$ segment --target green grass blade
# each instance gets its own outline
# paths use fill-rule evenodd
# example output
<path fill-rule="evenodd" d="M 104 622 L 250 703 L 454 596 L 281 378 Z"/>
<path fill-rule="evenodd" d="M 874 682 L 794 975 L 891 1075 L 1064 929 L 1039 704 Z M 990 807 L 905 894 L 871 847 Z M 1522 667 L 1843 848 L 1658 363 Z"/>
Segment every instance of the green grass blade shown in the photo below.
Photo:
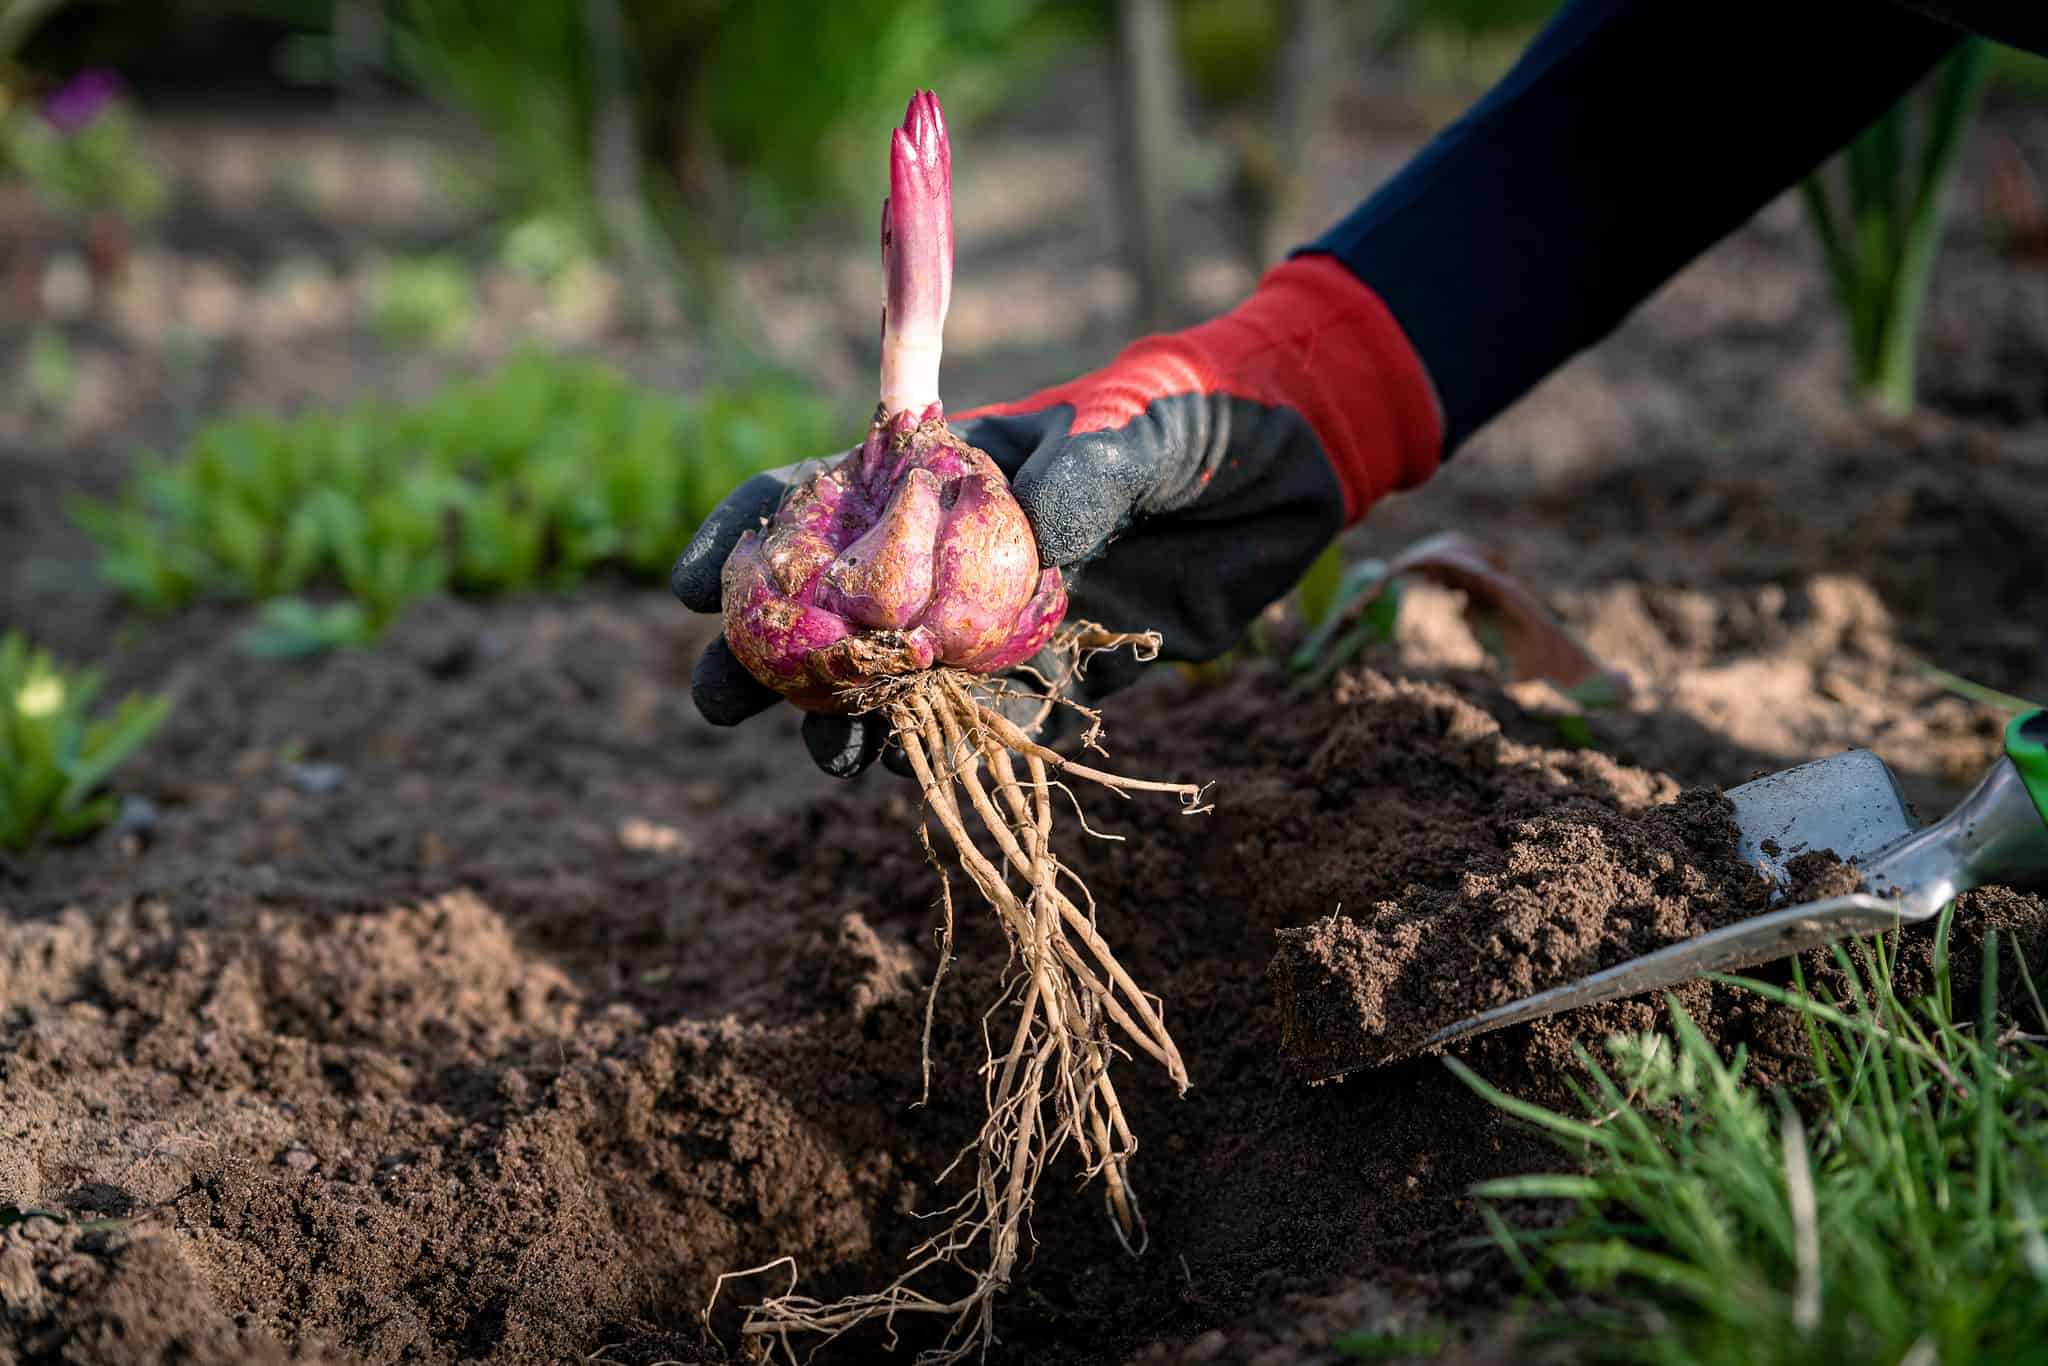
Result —
<path fill-rule="evenodd" d="M 1966 39 L 1944 64 L 1938 78 L 1925 155 L 1910 208 L 1902 210 L 1896 268 L 1889 284 L 1886 325 L 1879 374 L 1880 396 L 1893 412 L 1910 412 L 1915 396 L 1916 350 L 1928 288 L 1946 220 L 1947 202 L 1962 145 L 1974 119 L 1989 58 L 1989 44 L 1974 36 Z"/>
<path fill-rule="evenodd" d="M 66 784 L 59 802 L 59 810 L 70 810 L 106 781 L 108 777 L 146 743 L 169 716 L 172 705 L 167 698 L 155 696 L 134 696 L 124 699 L 119 705 L 109 726 L 96 737 L 96 742 L 66 771 Z"/>
<path fill-rule="evenodd" d="M 1457 1059 L 1445 1056 L 1444 1065 L 1472 1090 L 1497 1108 L 1530 1124 L 1560 1140 L 1600 1148 L 1612 1147 L 1613 1135 L 1599 1128 L 1561 1115 L 1537 1104 L 1509 1095 L 1490 1084 Z"/>

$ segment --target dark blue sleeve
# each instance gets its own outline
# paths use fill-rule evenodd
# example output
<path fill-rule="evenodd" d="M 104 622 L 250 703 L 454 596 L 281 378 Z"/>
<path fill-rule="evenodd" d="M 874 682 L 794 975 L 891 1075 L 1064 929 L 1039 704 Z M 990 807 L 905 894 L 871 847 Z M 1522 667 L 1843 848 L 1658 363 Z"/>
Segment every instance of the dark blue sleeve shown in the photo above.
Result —
<path fill-rule="evenodd" d="M 1576 0 L 1560 12 L 1502 81 L 1353 212 L 1306 249 L 1335 255 L 1381 296 L 1416 347 L 1446 408 L 1446 453 L 1567 360 L 1606 335 L 1670 276 L 1853 138 L 1954 46 L 1959 30 L 1900 6 L 1853 0 Z"/>

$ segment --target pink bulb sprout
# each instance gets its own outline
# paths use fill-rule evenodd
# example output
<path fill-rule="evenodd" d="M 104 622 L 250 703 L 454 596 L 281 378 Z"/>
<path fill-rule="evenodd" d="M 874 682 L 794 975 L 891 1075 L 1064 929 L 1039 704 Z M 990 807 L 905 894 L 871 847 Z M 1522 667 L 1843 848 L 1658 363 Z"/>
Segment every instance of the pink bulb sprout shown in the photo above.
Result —
<path fill-rule="evenodd" d="M 734 653 L 756 677 L 807 711 L 852 710 L 851 695 L 882 679 L 943 665 L 986 675 L 1013 667 L 1043 648 L 1068 608 L 1059 572 L 1040 568 L 1034 534 L 1000 471 L 986 454 L 960 441 L 946 426 L 937 383 L 953 261 L 950 146 L 937 97 L 920 91 L 891 139 L 891 195 L 883 204 L 881 242 L 887 289 L 881 339 L 881 399 L 864 442 L 835 465 L 794 487 L 764 528 L 744 534 L 725 563 L 722 580 L 726 638 Z"/>

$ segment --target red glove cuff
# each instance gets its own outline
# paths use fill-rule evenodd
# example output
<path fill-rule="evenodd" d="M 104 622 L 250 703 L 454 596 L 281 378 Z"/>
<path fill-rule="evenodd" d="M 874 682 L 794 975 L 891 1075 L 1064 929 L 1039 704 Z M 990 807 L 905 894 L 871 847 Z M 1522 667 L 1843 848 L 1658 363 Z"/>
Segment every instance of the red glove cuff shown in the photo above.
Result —
<path fill-rule="evenodd" d="M 953 415 L 958 418 L 1035 412 L 1061 403 L 1074 405 L 1069 434 L 1121 428 L 1161 397 L 1190 393 L 1226 395 L 1293 409 L 1309 423 L 1343 487 L 1347 527 L 1387 493 L 1416 486 L 1436 471 L 1444 427 L 1427 373 L 1396 320 L 1373 292 L 1333 258 L 1311 255 L 1292 259 L 1268 271 L 1252 295 L 1230 313 L 1180 333 L 1139 338 L 1104 369 L 1017 401 L 992 405 Z"/>

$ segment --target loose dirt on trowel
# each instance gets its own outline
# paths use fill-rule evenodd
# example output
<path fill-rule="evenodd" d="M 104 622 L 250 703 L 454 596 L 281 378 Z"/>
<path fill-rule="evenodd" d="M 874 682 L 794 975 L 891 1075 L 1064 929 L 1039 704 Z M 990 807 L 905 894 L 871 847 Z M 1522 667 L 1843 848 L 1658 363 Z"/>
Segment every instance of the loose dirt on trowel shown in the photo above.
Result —
<path fill-rule="evenodd" d="M 188 657 L 203 692 L 136 775 L 164 804 L 162 828 L 124 854 L 115 840 L 18 861 L 0 892 L 0 1203 L 52 1211 L 0 1231 L 0 1361 L 489 1360 L 727 1361 L 696 1318 L 719 1275 L 789 1255 L 816 1294 L 882 1285 L 951 1189 L 932 1181 L 979 1122 L 980 1029 L 1006 960 L 994 927 L 968 914 L 934 1019 L 931 1099 L 917 1106 L 936 885 L 912 834 L 908 789 L 878 771 L 856 786 L 796 785 L 771 802 L 746 786 L 787 728 L 718 738 L 641 680 L 673 673 L 671 618 L 642 601 L 425 612 L 382 651 L 280 675 L 219 650 Z M 1305 1325 L 1396 1323 L 1498 1303 L 1497 1266 L 1456 1243 L 1478 1229 L 1470 1183 L 1556 1161 L 1426 1058 L 1311 1090 L 1281 1073 L 1282 1021 L 1267 974 L 1278 936 L 1349 906 L 1453 907 L 1515 859 L 1568 864 L 1594 839 L 1628 878 L 1651 878 L 1665 840 L 1669 893 L 1623 887 L 1631 908 L 1667 896 L 1718 914 L 1681 866 L 1722 819 L 1709 800 L 1596 753 L 1518 743 L 1449 685 L 1359 673 L 1325 696 L 1296 695 L 1272 666 L 1250 665 L 1215 689 L 1166 678 L 1115 707 L 1108 739 L 1115 762 L 1216 781 L 1217 810 L 1191 819 L 1169 801 L 1096 804 L 1090 822 L 1126 841 L 1069 841 L 1120 955 L 1159 991 L 1195 1078 L 1186 1099 L 1142 1066 L 1125 1069 L 1150 1251 L 1134 1260 L 1119 1248 L 1096 1189 L 1048 1180 L 1033 1219 L 1039 1250 L 1002 1307 L 1000 1361 L 1117 1361 L 1306 1348 Z M 1463 1055 L 1496 1082 L 1554 1100 L 1574 1041 L 1655 1022 L 1655 1007 L 1635 1001 L 1479 1040 Z M 1765 1076 L 1799 1054 L 1803 1036 L 1757 1002 L 1695 986 L 1683 998 L 1726 1042 L 1749 1044 Z M 731 1348 L 739 1303 L 783 1284 L 780 1270 L 730 1284 L 711 1325 Z M 2040 903 L 2010 896 L 1984 915 L 2040 937 Z M 340 773 L 312 776 L 286 739 L 307 734 Z M 878 1342 L 846 1341 L 836 1359 L 869 1360 Z M 687 737 L 650 754 L 648 732 Z"/>

